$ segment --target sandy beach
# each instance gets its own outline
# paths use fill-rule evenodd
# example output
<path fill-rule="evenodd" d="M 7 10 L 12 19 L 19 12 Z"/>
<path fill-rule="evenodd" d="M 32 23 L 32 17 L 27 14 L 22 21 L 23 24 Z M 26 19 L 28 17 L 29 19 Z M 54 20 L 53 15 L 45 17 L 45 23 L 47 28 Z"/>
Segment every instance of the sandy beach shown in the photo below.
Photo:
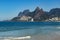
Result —
<path fill-rule="evenodd" d="M 60 40 L 60 32 L 53 32 L 55 33 L 46 34 L 48 35 L 43 35 L 39 34 L 32 37 L 30 40 Z"/>

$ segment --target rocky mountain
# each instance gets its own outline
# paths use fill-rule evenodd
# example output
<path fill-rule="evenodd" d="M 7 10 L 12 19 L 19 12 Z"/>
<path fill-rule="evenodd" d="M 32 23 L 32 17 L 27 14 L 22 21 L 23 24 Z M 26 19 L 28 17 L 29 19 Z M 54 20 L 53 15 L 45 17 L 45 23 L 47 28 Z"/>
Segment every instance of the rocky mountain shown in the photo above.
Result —
<path fill-rule="evenodd" d="M 38 8 L 40 7 L 35 7 L 37 8 L 33 11 L 31 13 L 29 9 L 22 11 L 24 12 L 19 12 L 18 16 L 13 18 L 12 21 L 20 21 L 20 19 L 24 19 L 25 19 L 25 16 L 27 20 L 31 20 L 29 18 L 33 19 L 31 18 L 33 18 L 34 21 L 44 21 L 51 18 L 56 17 L 60 17 L 60 8 L 54 8 L 49 11 L 50 12 L 44 11 L 45 10 Z M 23 18 L 23 17 L 24 17 L 24 18 Z"/>
<path fill-rule="evenodd" d="M 60 8 L 54 8 L 49 11 L 49 16 L 50 18 L 55 17 L 60 17 Z"/>
<path fill-rule="evenodd" d="M 23 16 L 24 15 L 29 16 L 27 15 L 31 13 L 30 12 L 27 8 L 27 10 L 23 10 L 25 11 L 19 13 L 18 16 Z"/>
<path fill-rule="evenodd" d="M 42 10 L 44 9 L 40 9 L 38 6 L 33 13 L 35 14 L 34 17 L 34 21 L 40 21 L 41 20 L 41 16 L 46 13 Z"/>

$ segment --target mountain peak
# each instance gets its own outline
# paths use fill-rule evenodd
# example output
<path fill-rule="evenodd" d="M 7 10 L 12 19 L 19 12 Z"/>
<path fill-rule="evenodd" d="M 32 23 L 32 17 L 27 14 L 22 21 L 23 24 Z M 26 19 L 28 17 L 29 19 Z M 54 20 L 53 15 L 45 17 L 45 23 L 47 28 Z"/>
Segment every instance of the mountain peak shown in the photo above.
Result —
<path fill-rule="evenodd" d="M 40 10 L 39 6 L 38 8 L 37 6 L 35 10 Z"/>

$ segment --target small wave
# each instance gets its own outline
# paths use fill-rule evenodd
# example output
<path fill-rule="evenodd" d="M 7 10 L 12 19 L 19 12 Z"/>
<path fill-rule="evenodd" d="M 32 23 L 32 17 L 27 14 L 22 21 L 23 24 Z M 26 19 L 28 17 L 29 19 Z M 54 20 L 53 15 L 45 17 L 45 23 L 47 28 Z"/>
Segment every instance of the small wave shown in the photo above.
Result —
<path fill-rule="evenodd" d="M 32 37 L 30 36 L 27 36 L 23 37 L 3 37 L 5 38 L 1 37 L 0 38 L 2 40 L 21 40 L 30 39 Z"/>

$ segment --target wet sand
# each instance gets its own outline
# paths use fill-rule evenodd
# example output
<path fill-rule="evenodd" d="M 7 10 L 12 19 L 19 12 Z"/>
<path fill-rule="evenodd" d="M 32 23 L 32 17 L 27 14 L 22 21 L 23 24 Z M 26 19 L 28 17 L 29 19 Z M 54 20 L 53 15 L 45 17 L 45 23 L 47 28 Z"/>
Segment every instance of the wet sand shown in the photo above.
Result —
<path fill-rule="evenodd" d="M 31 36 L 33 37 L 29 40 L 60 40 L 60 32 L 56 32 L 52 33 L 44 35 L 39 34 L 34 36 Z"/>

